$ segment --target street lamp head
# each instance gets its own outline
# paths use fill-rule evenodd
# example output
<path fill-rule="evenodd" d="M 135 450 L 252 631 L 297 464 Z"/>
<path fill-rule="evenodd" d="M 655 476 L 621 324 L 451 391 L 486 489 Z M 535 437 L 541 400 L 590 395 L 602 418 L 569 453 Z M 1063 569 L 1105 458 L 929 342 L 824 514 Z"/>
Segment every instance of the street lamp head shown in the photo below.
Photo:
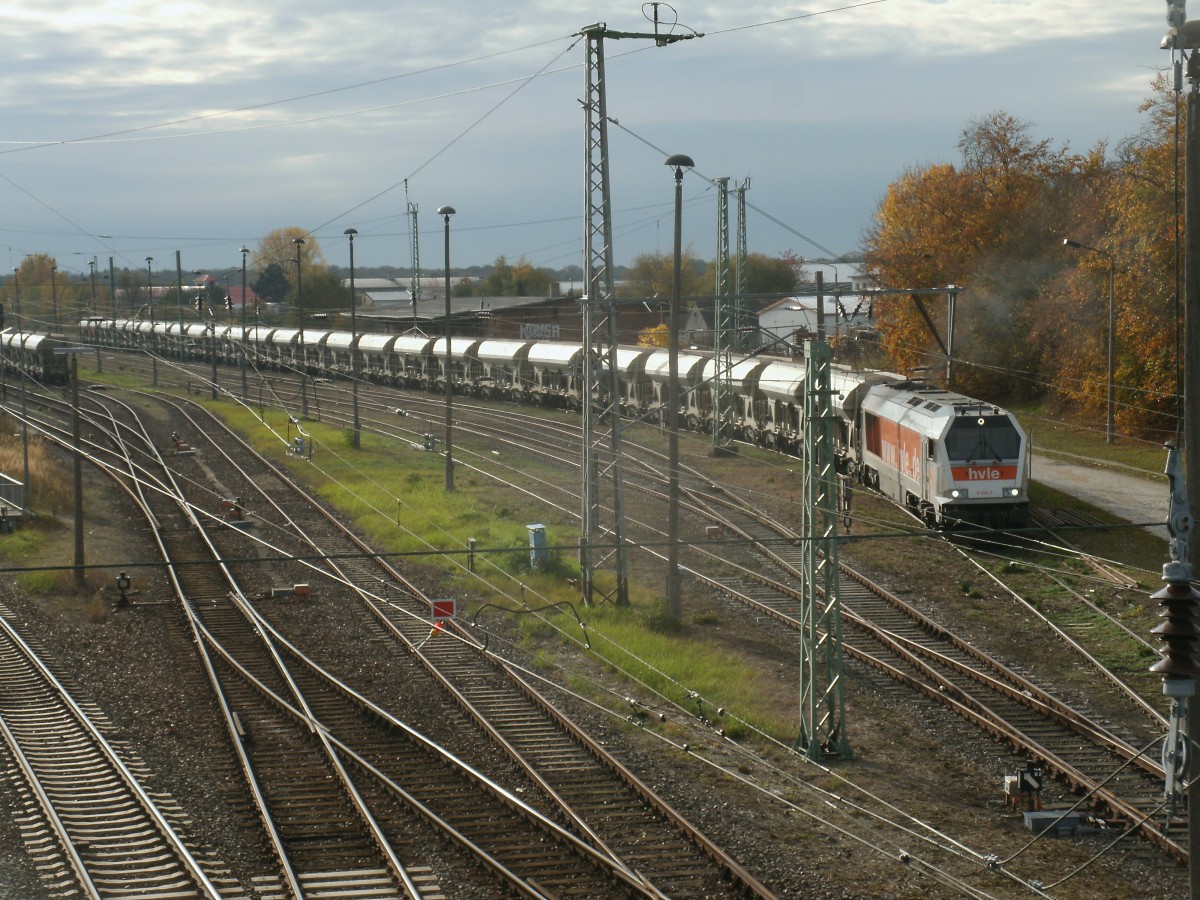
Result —
<path fill-rule="evenodd" d="M 354 236 L 358 233 L 356 229 L 352 228 L 347 228 L 344 232 L 345 235 L 349 236 L 350 240 L 353 241 Z"/>
<path fill-rule="evenodd" d="M 244 256 L 250 252 L 249 248 L 243 245 L 240 249 L 239 252 Z"/>
<path fill-rule="evenodd" d="M 446 205 L 438 208 L 437 214 L 449 219 L 448 218 L 456 213 L 455 207 Z"/>
<path fill-rule="evenodd" d="M 1113 253 L 1108 250 L 1084 244 L 1071 239 L 1063 239 L 1063 245 L 1073 248 L 1092 252 L 1100 255 L 1108 259 L 1111 265 L 1115 264 L 1115 257 Z"/>
<path fill-rule="evenodd" d="M 684 154 L 674 154 L 666 159 L 665 165 L 678 168 L 693 168 L 695 164 L 691 157 Z"/>

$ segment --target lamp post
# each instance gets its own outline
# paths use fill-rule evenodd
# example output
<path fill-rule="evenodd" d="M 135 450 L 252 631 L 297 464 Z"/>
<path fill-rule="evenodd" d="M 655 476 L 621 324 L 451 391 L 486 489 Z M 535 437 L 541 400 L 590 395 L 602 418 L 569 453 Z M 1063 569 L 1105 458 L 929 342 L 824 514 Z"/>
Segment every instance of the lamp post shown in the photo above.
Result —
<path fill-rule="evenodd" d="M 182 274 L 181 251 L 175 250 L 177 283 L 178 340 L 178 352 L 180 364 L 184 363 L 186 356 L 187 343 L 185 339 L 183 290 Z M 202 335 L 198 340 L 203 343 Z M 197 307 L 198 319 L 200 311 Z M 194 270 L 194 275 L 199 273 Z"/>
<path fill-rule="evenodd" d="M 302 286 L 302 247 L 305 242 L 303 238 L 296 237 L 294 241 L 297 253 L 296 259 L 297 269 L 297 301 L 299 324 L 299 334 L 298 341 L 300 361 L 301 393 L 301 417 L 308 417 L 308 406 L 306 384 L 307 377 L 304 334 L 304 316 Z"/>
<path fill-rule="evenodd" d="M 16 330 L 19 338 L 21 332 L 21 312 L 20 297 L 19 274 L 19 268 L 13 267 L 13 276 L 15 311 L 15 320 Z"/>
<path fill-rule="evenodd" d="M 811 260 L 806 260 L 805 265 L 814 265 L 825 266 L 833 269 L 835 282 L 835 291 L 839 283 L 839 279 L 837 266 L 835 264 L 821 261 Z"/>
<path fill-rule="evenodd" d="M 445 294 L 445 417 L 445 490 L 451 493 L 454 489 L 452 450 L 452 402 L 451 339 L 450 248 L 450 217 L 457 212 L 452 206 L 445 205 L 439 208 L 436 212 L 444 218 Z"/>
<path fill-rule="evenodd" d="M 815 306 L 814 310 L 816 318 L 818 336 L 818 340 L 824 340 L 827 328 L 825 318 L 825 303 L 823 273 L 815 272 L 816 291 Z M 832 263 L 809 261 L 812 265 L 826 266 L 834 270 L 834 284 L 835 296 L 840 295 L 838 268 Z M 838 326 L 835 314 L 835 322 L 834 331 L 836 336 Z"/>
<path fill-rule="evenodd" d="M 361 441 L 360 432 L 360 422 L 358 402 L 358 361 L 356 323 L 355 269 L 354 256 L 354 240 L 357 230 L 353 228 L 346 228 L 344 233 L 349 239 L 351 309 L 351 369 L 352 391 L 353 428 L 352 447 L 359 450 Z"/>
<path fill-rule="evenodd" d="M 108 260 L 110 291 L 110 318 L 115 320 L 117 311 L 115 289 L 116 284 L 115 277 L 115 237 L 108 234 L 100 234 L 98 237 L 109 240 L 111 253 Z M 98 316 L 99 314 L 98 306 L 93 309 Z M 95 295 L 92 300 L 95 307 Z"/>
<path fill-rule="evenodd" d="M 1099 254 L 1108 260 L 1109 275 L 1108 282 L 1107 368 L 1106 443 L 1114 444 L 1115 426 L 1115 397 L 1114 364 L 1115 329 L 1116 322 L 1115 313 L 1115 258 L 1111 252 L 1098 248 L 1086 245 L 1071 239 L 1063 239 L 1064 246 L 1085 250 Z"/>
<path fill-rule="evenodd" d="M 53 327 L 57 330 L 59 326 L 57 304 L 57 291 L 56 287 L 57 267 L 56 261 L 52 260 L 51 265 L 52 312 Z"/>
<path fill-rule="evenodd" d="M 665 164 L 674 169 L 675 188 L 674 197 L 674 231 L 672 292 L 670 306 L 668 340 L 669 373 L 667 397 L 668 459 L 668 535 L 666 596 L 668 617 L 677 622 L 682 616 L 679 564 L 679 458 L 678 425 L 679 400 L 678 385 L 679 317 L 681 270 L 682 192 L 683 169 L 695 167 L 693 160 L 684 154 L 675 154 L 666 159 Z"/>
<path fill-rule="evenodd" d="M 96 307 L 97 303 L 96 284 L 95 280 L 96 276 L 96 271 L 97 261 L 94 256 L 89 262 L 91 284 L 92 302 L 92 306 L 91 311 L 93 315 L 99 315 L 99 311 Z"/>
<path fill-rule="evenodd" d="M 29 479 L 28 432 L 26 370 L 25 364 L 19 364 L 18 369 L 21 391 L 22 446 L 23 450 L 23 484 L 24 498 L 21 504 L 26 507 L 30 505 L 28 500 L 31 495 Z M 17 351 L 16 358 L 23 359 L 25 354 L 25 339 L 22 333 L 19 276 L 19 269 L 14 267 L 14 291 L 16 328 L 17 334 L 15 339 Z"/>
<path fill-rule="evenodd" d="M 147 264 L 148 282 L 147 281 L 148 299 L 148 303 L 151 323 L 153 326 L 155 320 L 154 313 L 154 303 L 152 285 L 152 274 L 151 265 L 154 257 L 148 256 L 145 259 Z"/>
<path fill-rule="evenodd" d="M 247 363 L 245 349 L 247 345 L 246 324 L 247 280 L 247 255 L 250 251 L 244 244 L 240 249 L 242 260 L 241 268 L 242 274 L 241 315 L 241 339 L 239 343 L 239 357 L 241 369 L 241 390 L 243 403 L 247 403 Z"/>

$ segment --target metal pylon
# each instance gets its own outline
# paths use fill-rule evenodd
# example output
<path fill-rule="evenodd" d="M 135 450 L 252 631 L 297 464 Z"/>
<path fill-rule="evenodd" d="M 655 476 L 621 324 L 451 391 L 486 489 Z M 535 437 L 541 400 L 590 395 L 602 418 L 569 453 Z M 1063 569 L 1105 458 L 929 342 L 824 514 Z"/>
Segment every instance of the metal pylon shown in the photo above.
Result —
<path fill-rule="evenodd" d="M 604 80 L 604 26 L 598 25 L 584 30 L 587 51 L 585 112 L 586 188 L 585 270 L 588 288 L 582 300 L 584 385 L 583 399 L 582 496 L 581 586 L 585 603 L 592 603 L 597 591 L 620 606 L 628 603 L 628 575 L 624 529 L 619 373 L 616 364 L 617 328 L 613 280 L 612 231 L 609 181 L 607 122 Z M 597 586 L 595 572 L 607 564 L 615 568 L 615 584 Z M 606 502 L 611 516 L 608 525 L 603 524 Z M 604 445 L 611 451 L 602 463 Z"/>
<path fill-rule="evenodd" d="M 597 591 L 620 606 L 629 603 L 624 523 L 619 371 L 617 367 L 617 310 L 613 288 L 614 275 L 604 60 L 604 39 L 649 39 L 661 46 L 696 37 L 698 33 L 660 34 L 657 3 L 653 6 L 655 33 L 611 32 L 603 22 L 581 28 L 586 50 L 585 83 L 585 205 L 587 212 L 585 228 L 584 269 L 587 289 L 581 303 L 583 351 L 582 532 L 580 547 L 581 587 L 585 603 L 592 603 Z M 596 585 L 596 571 L 608 564 L 616 571 L 613 585 Z M 603 524 L 605 511 L 611 513 L 610 524 Z M 609 447 L 609 456 L 604 455 L 605 444 Z"/>
<path fill-rule="evenodd" d="M 736 284 L 731 317 L 733 337 L 730 345 L 734 354 L 751 350 L 750 336 L 748 332 L 749 318 L 747 314 L 748 274 L 746 216 L 746 192 L 749 188 L 749 177 L 736 189 L 737 201 L 735 274 Z"/>
<path fill-rule="evenodd" d="M 421 285 L 420 276 L 419 245 L 418 216 L 418 205 L 408 201 L 407 205 L 411 223 L 411 263 L 412 267 L 411 288 L 412 299 L 414 310 L 414 328 L 416 327 L 415 312 L 417 302 L 420 298 Z"/>
<path fill-rule="evenodd" d="M 806 367 L 803 430 L 803 475 L 800 680 L 801 729 L 795 747 L 816 761 L 830 755 L 847 760 L 854 757 L 846 735 L 837 525 L 839 485 L 835 462 L 830 372 L 831 352 L 825 341 L 805 342 Z"/>
<path fill-rule="evenodd" d="M 713 179 L 717 190 L 717 229 L 713 320 L 714 374 L 711 390 L 713 405 L 713 455 L 734 452 L 733 438 L 734 396 L 732 381 L 733 352 L 736 348 L 736 335 L 731 297 L 728 197 L 728 177 Z"/>

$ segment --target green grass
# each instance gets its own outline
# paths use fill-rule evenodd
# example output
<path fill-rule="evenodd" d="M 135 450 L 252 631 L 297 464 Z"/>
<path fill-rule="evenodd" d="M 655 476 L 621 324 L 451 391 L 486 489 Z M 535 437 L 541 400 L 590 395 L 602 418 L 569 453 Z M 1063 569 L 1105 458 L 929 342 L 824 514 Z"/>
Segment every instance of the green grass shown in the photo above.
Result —
<path fill-rule="evenodd" d="M 361 450 L 353 450 L 345 428 L 307 420 L 303 426 L 316 440 L 312 464 L 286 455 L 296 431 L 283 412 L 267 410 L 262 417 L 232 402 L 212 402 L 202 398 L 263 453 L 286 466 L 323 501 L 357 523 L 371 545 L 392 557 L 393 563 L 429 591 L 460 597 L 460 616 L 467 621 L 478 612 L 482 624 L 491 627 L 510 626 L 540 668 L 572 671 L 569 679 L 575 690 L 628 714 L 588 673 L 590 667 L 569 662 L 586 637 L 571 610 L 585 621 L 594 657 L 602 668 L 625 671 L 693 713 L 715 720 L 716 707 L 724 707 L 786 744 L 795 736 L 795 720 L 779 697 L 778 679 L 760 672 L 720 646 L 716 617 L 706 613 L 679 624 L 666 620 L 661 597 L 636 579 L 631 580 L 631 608 L 583 608 L 574 580 L 579 576 L 574 549 L 579 522 L 526 496 L 500 488 L 462 465 L 456 472 L 454 493 L 444 492 L 444 457 L 415 448 L 412 444 L 363 431 Z M 1049 450 L 1091 456 L 1161 472 L 1162 450 L 1128 442 L 1109 448 L 1099 435 L 1017 412 Z M 1072 540 L 1102 558 L 1139 562 L 1163 556 L 1162 542 L 1138 529 L 1072 532 Z M 553 563 L 541 572 L 529 571 L 526 526 L 535 521 L 545 524 Z M 1035 482 L 1031 499 L 1035 505 L 1087 508 L 1083 504 Z M 1106 643 L 1133 657 L 1125 662 L 1137 669 L 1143 661 L 1105 628 Z M 477 541 L 476 574 L 465 571 L 467 538 Z M 762 491 L 788 476 L 785 468 L 766 471 Z M 980 593 L 973 580 L 958 585 L 968 599 Z M 1052 597 L 1034 593 L 1033 602 L 1054 610 Z M 535 616 L 527 610 L 549 604 L 565 604 Z M 1090 508 L 1087 512 L 1108 523 L 1120 520 Z M 738 464 L 761 455 L 751 449 Z M 777 465 L 775 456 L 763 453 L 764 462 Z M 657 727 L 657 717 L 647 717 L 646 727 Z"/>
<path fill-rule="evenodd" d="M 582 607 L 577 584 L 580 573 L 574 548 L 579 524 L 527 496 L 496 487 L 492 481 L 459 466 L 453 494 L 444 491 L 444 457 L 364 431 L 360 451 L 350 448 L 343 429 L 309 421 L 303 425 L 316 441 L 311 465 L 285 453 L 296 432 L 284 413 L 267 410 L 262 418 L 236 404 L 208 403 L 265 455 L 287 465 L 295 476 L 326 503 L 354 520 L 372 545 L 415 580 L 437 578 L 440 590 L 466 598 L 459 617 L 468 620 L 478 612 L 484 625 L 508 620 L 541 665 L 564 665 L 559 654 L 573 638 L 580 645 L 589 637 L 594 655 L 608 668 L 628 671 L 661 693 L 714 720 L 717 707 L 725 707 L 784 742 L 794 737 L 795 723 L 774 711 L 778 686 L 708 638 L 706 625 L 717 624 L 714 616 L 700 616 L 690 625 L 666 622 L 661 599 L 631 580 L 629 609 Z M 550 560 L 540 571 L 530 571 L 527 524 L 546 525 Z M 474 575 L 465 571 L 467 538 L 477 540 Z M 579 690 L 605 702 L 601 689 L 577 677 Z M 536 616 L 522 609 L 522 597 L 529 608 L 563 604 Z M 604 591 L 607 572 L 597 572 L 598 587 Z M 741 728 L 728 724 L 725 733 L 738 736 Z M 705 698 L 702 711 L 689 691 Z M 575 613 L 587 624 L 586 636 Z"/>
<path fill-rule="evenodd" d="M 44 596 L 53 594 L 62 590 L 65 582 L 70 582 L 71 574 L 59 571 L 43 571 L 23 572 L 18 579 L 19 588 L 27 593 Z"/>
<path fill-rule="evenodd" d="M 46 544 L 46 536 L 38 529 L 25 525 L 8 534 L 0 534 L 0 558 L 16 565 L 22 560 L 37 556 Z"/>
<path fill-rule="evenodd" d="M 1166 462 L 1166 453 L 1161 442 L 1117 434 L 1113 444 L 1108 444 L 1103 427 L 1087 427 L 1068 421 L 1061 415 L 1049 410 L 1042 402 L 1030 402 L 1009 407 L 1029 436 L 1033 452 L 1075 456 L 1079 456 L 1150 472 L 1162 473 Z"/>

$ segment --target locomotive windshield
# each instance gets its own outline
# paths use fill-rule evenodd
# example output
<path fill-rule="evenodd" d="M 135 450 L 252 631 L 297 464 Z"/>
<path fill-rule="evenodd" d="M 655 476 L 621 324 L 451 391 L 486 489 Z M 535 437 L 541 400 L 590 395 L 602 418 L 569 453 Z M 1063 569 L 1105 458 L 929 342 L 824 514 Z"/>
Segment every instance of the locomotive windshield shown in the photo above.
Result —
<path fill-rule="evenodd" d="M 1011 460 L 1019 459 L 1021 448 L 1020 435 L 1008 416 L 959 416 L 952 423 L 944 441 L 950 461 Z"/>

